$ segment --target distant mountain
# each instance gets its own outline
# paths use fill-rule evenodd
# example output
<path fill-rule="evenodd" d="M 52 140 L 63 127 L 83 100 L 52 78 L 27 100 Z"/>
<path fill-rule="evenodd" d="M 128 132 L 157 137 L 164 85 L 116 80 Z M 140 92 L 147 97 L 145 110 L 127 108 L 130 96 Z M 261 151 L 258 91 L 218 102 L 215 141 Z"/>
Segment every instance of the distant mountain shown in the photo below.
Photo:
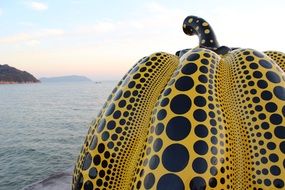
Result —
<path fill-rule="evenodd" d="M 40 81 L 43 82 L 91 82 L 93 81 L 88 78 L 84 76 L 70 75 L 71 76 L 67 76 L 53 77 L 46 77 L 40 78 Z"/>
<path fill-rule="evenodd" d="M 13 67 L 8 66 L 10 65 L 4 64 L 6 65 L 0 65 L 0 84 L 18 83 L 33 83 L 40 82 L 39 80 L 34 77 L 34 76 L 29 73 L 28 72 L 19 70 Z"/>

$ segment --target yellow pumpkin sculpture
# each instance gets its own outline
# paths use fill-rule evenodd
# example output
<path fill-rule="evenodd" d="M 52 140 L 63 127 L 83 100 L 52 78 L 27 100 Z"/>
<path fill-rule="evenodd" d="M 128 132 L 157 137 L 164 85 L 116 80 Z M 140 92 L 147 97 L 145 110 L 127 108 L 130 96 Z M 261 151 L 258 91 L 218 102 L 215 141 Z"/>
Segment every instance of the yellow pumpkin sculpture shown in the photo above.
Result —
<path fill-rule="evenodd" d="M 205 20 L 194 16 L 188 16 L 183 23 L 183 29 L 186 34 L 199 36 L 199 47 L 189 50 L 180 51 L 175 55 L 161 52 L 153 54 L 140 60 L 122 79 L 109 97 L 97 118 L 92 124 L 90 128 L 75 167 L 73 181 L 73 190 L 125 190 L 136 189 L 179 190 L 226 189 L 242 190 L 251 189 L 257 190 L 266 189 L 284 189 L 285 171 L 285 54 L 278 52 L 267 52 L 263 53 L 250 49 L 230 48 L 223 46 L 219 46 L 213 30 Z"/>

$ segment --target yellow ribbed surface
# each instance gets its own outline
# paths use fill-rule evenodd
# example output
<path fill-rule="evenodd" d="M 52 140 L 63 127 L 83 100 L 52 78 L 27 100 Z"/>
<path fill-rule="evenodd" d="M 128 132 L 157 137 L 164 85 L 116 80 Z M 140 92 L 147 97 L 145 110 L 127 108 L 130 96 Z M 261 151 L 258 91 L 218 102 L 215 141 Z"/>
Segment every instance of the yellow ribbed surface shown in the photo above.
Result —
<path fill-rule="evenodd" d="M 178 63 L 178 57 L 163 53 L 156 53 L 139 61 L 133 68 L 124 78 L 113 92 L 101 114 L 90 128 L 82 151 L 76 166 L 74 176 L 73 189 L 129 189 L 132 178 L 148 130 L 149 117 L 158 97 L 172 74 L 176 68 Z"/>

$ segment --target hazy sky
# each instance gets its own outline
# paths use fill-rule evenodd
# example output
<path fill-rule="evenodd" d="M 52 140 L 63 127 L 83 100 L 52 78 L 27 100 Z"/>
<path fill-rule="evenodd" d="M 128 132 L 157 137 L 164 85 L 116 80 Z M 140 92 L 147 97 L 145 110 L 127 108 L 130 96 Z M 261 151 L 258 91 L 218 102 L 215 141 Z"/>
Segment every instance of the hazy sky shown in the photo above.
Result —
<path fill-rule="evenodd" d="M 133 64 L 142 57 L 158 51 L 165 51 L 174 54 L 178 49 L 190 48 L 198 45 L 198 38 L 186 36 L 182 30 L 182 22 L 187 15 L 194 15 L 202 17 L 208 21 L 214 29 L 220 44 L 235 47 L 247 47 L 256 49 L 260 51 L 269 50 L 277 50 L 285 52 L 285 0 L 241 0 L 237 1 L 223 0 L 159 0 L 155 1 L 147 0 L 142 1 L 134 0 L 110 0 L 106 1 L 92 0 L 41 0 L 37 1 L 29 0 L 0 0 L 0 64 L 7 64 L 32 73 L 37 77 L 74 74 L 85 75 L 95 80 L 119 80 Z"/>

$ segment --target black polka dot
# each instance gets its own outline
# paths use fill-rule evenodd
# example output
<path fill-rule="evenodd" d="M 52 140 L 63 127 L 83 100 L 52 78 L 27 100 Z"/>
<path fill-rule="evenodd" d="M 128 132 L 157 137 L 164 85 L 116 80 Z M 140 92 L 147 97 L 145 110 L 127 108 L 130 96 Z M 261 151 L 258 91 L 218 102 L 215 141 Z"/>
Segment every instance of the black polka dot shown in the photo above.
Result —
<path fill-rule="evenodd" d="M 159 180 L 157 184 L 157 190 L 184 190 L 185 188 L 184 184 L 181 178 L 178 176 L 174 174 L 164 174 Z"/>
<path fill-rule="evenodd" d="M 264 89 L 268 87 L 268 83 L 264 80 L 259 80 L 257 83 L 257 85 L 259 88 Z"/>
<path fill-rule="evenodd" d="M 206 90 L 205 86 L 201 85 L 197 85 L 195 89 L 198 93 L 203 94 L 207 93 L 206 92 Z"/>
<path fill-rule="evenodd" d="M 195 133 L 198 137 L 205 138 L 208 134 L 208 130 L 206 126 L 202 124 L 198 125 L 195 127 Z"/>
<path fill-rule="evenodd" d="M 168 170 L 172 172 L 178 172 L 182 170 L 187 166 L 189 159 L 189 154 L 187 148 L 180 144 L 172 144 L 165 149 L 162 155 L 162 162 L 164 167 Z"/>
<path fill-rule="evenodd" d="M 191 100 L 187 95 L 181 94 L 179 95 L 177 95 L 171 100 L 170 107 L 173 112 L 177 114 L 183 114 L 185 113 L 190 109 L 191 105 Z"/>
<path fill-rule="evenodd" d="M 126 91 L 126 93 L 125 91 L 123 96 L 126 98 L 130 97 L 131 94 L 130 91 Z"/>
<path fill-rule="evenodd" d="M 214 166 L 210 168 L 210 171 L 211 175 L 216 176 L 218 172 L 217 168 Z"/>
<path fill-rule="evenodd" d="M 106 122 L 106 120 L 104 119 L 102 119 L 99 124 L 97 128 L 97 132 L 99 133 L 104 129 Z"/>
<path fill-rule="evenodd" d="M 201 59 L 201 63 L 205 65 L 208 65 L 209 64 L 209 60 L 207 59 Z"/>
<path fill-rule="evenodd" d="M 209 186 L 214 188 L 215 187 L 217 186 L 217 182 L 216 178 L 210 178 L 209 181 Z"/>
<path fill-rule="evenodd" d="M 119 105 L 120 108 L 122 108 L 126 105 L 126 101 L 125 100 L 121 100 L 118 105 Z"/>
<path fill-rule="evenodd" d="M 208 82 L 208 78 L 204 75 L 200 75 L 198 78 L 201 83 L 207 83 Z"/>
<path fill-rule="evenodd" d="M 121 114 L 121 111 L 118 110 L 114 112 L 113 117 L 115 119 L 116 119 L 120 118 Z"/>
<path fill-rule="evenodd" d="M 155 178 L 154 174 L 150 173 L 148 174 L 147 174 L 144 180 L 144 187 L 147 189 L 153 188 L 151 187 L 153 186 L 155 182 Z"/>
<path fill-rule="evenodd" d="M 96 168 L 92 167 L 89 171 L 89 176 L 91 179 L 95 179 L 98 173 Z"/>
<path fill-rule="evenodd" d="M 184 77 L 180 77 L 176 82 L 175 85 L 176 89 L 180 90 L 181 91 L 185 91 L 189 90 L 194 86 L 194 82 L 192 78 L 186 76 L 182 76 Z"/>
<path fill-rule="evenodd" d="M 272 93 L 270 91 L 264 90 L 263 92 L 262 90 L 261 97 L 263 100 L 268 100 L 272 99 Z"/>
<path fill-rule="evenodd" d="M 158 167 L 160 160 L 158 156 L 157 155 L 153 155 L 155 156 L 152 156 L 149 162 L 149 165 L 150 169 L 154 170 L 155 169 Z"/>
<path fill-rule="evenodd" d="M 141 76 L 142 75 L 138 73 L 134 75 L 133 78 L 134 79 L 139 79 Z"/>
<path fill-rule="evenodd" d="M 208 73 L 208 68 L 206 66 L 202 66 L 199 68 L 200 72 L 201 72 L 205 74 Z"/>
<path fill-rule="evenodd" d="M 161 101 L 160 105 L 163 107 L 167 106 L 169 102 L 169 98 L 165 98 Z"/>
<path fill-rule="evenodd" d="M 278 86 L 274 88 L 273 91 L 276 97 L 282 100 L 285 100 L 285 88 L 280 86 Z"/>
<path fill-rule="evenodd" d="M 258 57 L 261 58 L 265 57 L 264 56 L 263 53 L 257 51 L 253 51 L 253 54 Z"/>
<path fill-rule="evenodd" d="M 258 67 L 259 66 L 255 63 L 251 63 L 250 66 L 251 69 L 257 69 Z"/>
<path fill-rule="evenodd" d="M 191 129 L 191 125 L 190 121 L 186 118 L 181 116 L 177 116 L 177 117 L 172 118 L 168 123 L 166 127 L 166 133 L 169 138 L 176 141 L 181 140 L 188 136 L 188 133 L 189 135 Z"/>
<path fill-rule="evenodd" d="M 279 159 L 278 155 L 273 153 L 274 154 L 270 154 L 269 156 L 269 160 L 272 162 L 277 162 Z"/>
<path fill-rule="evenodd" d="M 111 130 L 115 128 L 116 124 L 116 122 L 112 120 L 108 122 L 107 125 L 107 129 Z"/>
<path fill-rule="evenodd" d="M 109 138 L 110 134 L 109 136 L 109 132 L 105 131 L 104 131 L 101 136 L 102 140 L 105 141 Z"/>
<path fill-rule="evenodd" d="M 248 61 L 253 61 L 254 59 L 254 57 L 252 56 L 247 56 L 246 59 Z"/>
<path fill-rule="evenodd" d="M 85 182 L 84 185 L 84 190 L 93 190 L 93 183 L 89 180 Z"/>
<path fill-rule="evenodd" d="M 164 129 L 164 125 L 162 123 L 158 123 L 155 128 L 155 133 L 156 135 L 160 135 L 163 131 Z"/>
<path fill-rule="evenodd" d="M 269 69 L 272 68 L 272 64 L 266 60 L 260 60 L 259 63 L 262 67 Z"/>
<path fill-rule="evenodd" d="M 267 148 L 270 150 L 274 150 L 276 148 L 276 144 L 274 142 L 270 142 L 267 144 Z M 285 153 L 285 150 L 284 151 Z"/>
<path fill-rule="evenodd" d="M 277 105 L 275 103 L 271 102 L 270 102 L 268 103 L 267 103 L 265 107 L 266 109 L 266 111 L 271 112 L 275 112 L 277 109 Z"/>
<path fill-rule="evenodd" d="M 166 110 L 163 109 L 161 110 L 157 113 L 157 116 L 158 120 L 162 120 L 166 117 L 167 113 Z"/>
<path fill-rule="evenodd" d="M 165 90 L 163 94 L 165 95 L 163 96 L 166 96 L 170 94 L 172 90 L 169 88 Z"/>
<path fill-rule="evenodd" d="M 101 163 L 101 159 L 100 155 L 96 155 L 95 157 L 94 155 L 93 161 L 94 165 L 99 165 Z"/>
<path fill-rule="evenodd" d="M 135 85 L 136 84 L 135 81 L 131 81 L 128 85 L 128 88 L 133 88 Z"/>
<path fill-rule="evenodd" d="M 201 140 L 199 140 L 195 142 L 194 146 L 194 150 L 197 154 L 201 155 L 205 155 L 208 151 L 208 146 L 206 142 Z"/>
<path fill-rule="evenodd" d="M 142 184 L 142 182 L 140 181 L 138 181 L 136 187 L 138 189 L 140 189 Z"/>
<path fill-rule="evenodd" d="M 205 190 L 206 188 L 206 184 L 205 180 L 201 177 L 195 177 L 191 179 L 190 184 L 190 189 L 193 190 Z"/>
<path fill-rule="evenodd" d="M 275 125 L 277 125 L 281 123 L 283 119 L 281 118 L 283 117 L 278 114 L 272 114 L 270 117 L 270 122 Z"/>
<path fill-rule="evenodd" d="M 271 185 L 271 181 L 268 179 L 266 179 L 265 178 L 264 183 L 266 186 L 270 186 Z"/>
<path fill-rule="evenodd" d="M 208 166 L 206 160 L 203 158 L 199 157 L 195 159 L 192 164 L 192 167 L 195 172 L 201 174 L 206 172 Z"/>
<path fill-rule="evenodd" d="M 195 61 L 200 58 L 200 55 L 196 53 L 193 53 L 187 57 L 187 61 Z"/>
<path fill-rule="evenodd" d="M 280 188 L 280 189 L 284 187 L 284 181 L 280 179 L 275 179 L 273 183 L 276 188 Z"/>
<path fill-rule="evenodd" d="M 113 102 L 108 108 L 106 111 L 105 115 L 108 116 L 112 114 L 115 108 L 115 104 Z"/>
<path fill-rule="evenodd" d="M 199 107 L 202 107 L 206 105 L 206 99 L 205 98 L 201 96 L 197 96 L 196 98 L 195 96 L 194 103 L 195 105 Z"/>
<path fill-rule="evenodd" d="M 198 109 L 194 111 L 194 117 L 196 120 L 202 122 L 200 121 L 205 121 L 207 117 L 207 116 L 205 111 L 201 109 Z"/>
<path fill-rule="evenodd" d="M 253 74 L 254 77 L 257 78 L 262 78 L 263 75 L 262 74 L 260 71 L 254 71 Z"/>
<path fill-rule="evenodd" d="M 85 170 L 87 170 L 90 166 L 92 161 L 92 157 L 90 153 L 87 153 L 85 156 L 83 163 L 82 169 Z"/>
<path fill-rule="evenodd" d="M 279 76 L 274 72 L 272 71 L 268 71 L 266 74 L 267 79 L 272 82 L 274 83 L 278 83 L 282 81 L 281 80 Z"/>
<path fill-rule="evenodd" d="M 97 145 L 98 141 L 98 139 L 96 135 L 95 134 L 92 138 L 90 145 L 89 144 L 90 150 L 91 150 L 95 149 Z"/>
<path fill-rule="evenodd" d="M 276 176 L 280 175 L 281 171 L 279 167 L 275 165 L 270 167 L 270 172 L 271 174 Z"/>
<path fill-rule="evenodd" d="M 101 142 L 98 146 L 98 151 L 99 153 L 103 153 L 105 149 L 105 145 L 102 143 Z"/>
<path fill-rule="evenodd" d="M 161 148 L 163 144 L 162 140 L 159 138 L 155 140 L 153 144 L 153 148 L 155 152 L 158 152 Z"/>
<path fill-rule="evenodd" d="M 274 131 L 276 137 L 280 138 L 281 139 L 285 139 L 285 127 L 283 126 L 277 126 Z"/>
<path fill-rule="evenodd" d="M 189 75 L 195 73 L 197 70 L 197 65 L 195 64 L 190 63 L 188 64 L 187 64 L 183 67 L 181 71 L 182 71 L 183 74 Z"/>

